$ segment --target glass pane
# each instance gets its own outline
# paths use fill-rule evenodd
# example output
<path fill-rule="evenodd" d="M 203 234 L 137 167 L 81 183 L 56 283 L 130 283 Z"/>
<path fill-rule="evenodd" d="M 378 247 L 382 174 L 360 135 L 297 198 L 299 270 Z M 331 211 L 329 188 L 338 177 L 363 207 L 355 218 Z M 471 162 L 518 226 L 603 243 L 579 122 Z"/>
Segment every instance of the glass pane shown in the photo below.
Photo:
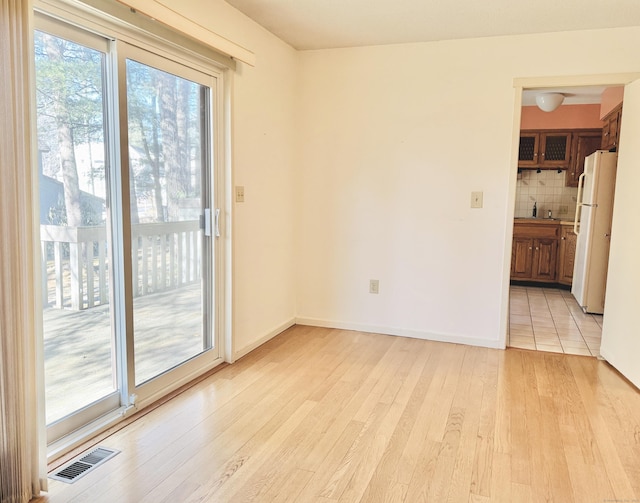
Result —
<path fill-rule="evenodd" d="M 566 156 L 568 137 L 565 135 L 557 136 L 553 136 L 547 135 L 545 145 L 545 161 L 561 161 L 565 160 Z"/>
<path fill-rule="evenodd" d="M 534 161 L 536 138 L 532 136 L 520 136 L 519 153 L 519 160 L 524 161 Z"/>
<path fill-rule="evenodd" d="M 127 90 L 132 249 L 132 274 L 134 306 L 135 385 L 140 384 L 211 348 L 212 344 L 204 323 L 205 268 L 203 234 L 200 228 L 200 216 L 203 212 L 205 198 L 203 178 L 206 166 L 207 139 L 205 135 L 207 87 L 132 60 L 127 60 Z"/>
<path fill-rule="evenodd" d="M 47 425 L 116 391 L 114 350 L 109 299 L 109 238 L 106 226 L 107 200 L 103 89 L 104 53 L 42 32 L 35 32 L 35 45 L 39 184 L 43 282 L 43 312 Z"/>

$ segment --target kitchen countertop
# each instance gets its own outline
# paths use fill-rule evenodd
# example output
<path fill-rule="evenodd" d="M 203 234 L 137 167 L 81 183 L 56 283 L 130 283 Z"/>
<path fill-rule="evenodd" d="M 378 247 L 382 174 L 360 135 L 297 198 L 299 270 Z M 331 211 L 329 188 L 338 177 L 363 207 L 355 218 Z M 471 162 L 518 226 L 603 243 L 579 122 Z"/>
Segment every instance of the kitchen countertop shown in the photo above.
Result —
<path fill-rule="evenodd" d="M 513 222 L 518 222 L 530 224 L 549 224 L 570 225 L 574 224 L 573 220 L 564 220 L 556 218 L 544 218 L 522 217 L 515 217 Z"/>

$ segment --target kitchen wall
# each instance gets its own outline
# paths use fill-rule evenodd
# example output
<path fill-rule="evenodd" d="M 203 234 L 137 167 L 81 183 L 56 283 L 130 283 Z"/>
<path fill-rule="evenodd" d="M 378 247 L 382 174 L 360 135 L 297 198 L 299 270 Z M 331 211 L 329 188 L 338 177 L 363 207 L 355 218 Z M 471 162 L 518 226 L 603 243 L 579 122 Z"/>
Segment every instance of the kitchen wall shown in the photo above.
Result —
<path fill-rule="evenodd" d="M 608 113 L 621 103 L 623 102 L 624 94 L 624 86 L 618 86 L 616 87 L 612 87 L 605 89 L 602 94 L 602 98 L 601 109 L 599 114 L 600 118 L 604 118 Z"/>
<path fill-rule="evenodd" d="M 575 212 L 577 196 L 577 188 L 565 186 L 566 170 L 559 173 L 555 170 L 542 170 L 540 174 L 534 170 L 523 170 L 518 176 L 516 188 L 515 218 L 532 217 L 533 202 L 537 202 L 537 216 L 546 218 L 550 208 L 553 216 L 565 220 L 573 220 Z"/>
<path fill-rule="evenodd" d="M 520 125 L 521 129 L 577 129 L 602 128 L 603 125 L 600 117 L 601 109 L 601 104 L 565 104 L 550 112 L 544 112 L 536 106 L 523 106 L 521 110 L 521 120 Z"/>

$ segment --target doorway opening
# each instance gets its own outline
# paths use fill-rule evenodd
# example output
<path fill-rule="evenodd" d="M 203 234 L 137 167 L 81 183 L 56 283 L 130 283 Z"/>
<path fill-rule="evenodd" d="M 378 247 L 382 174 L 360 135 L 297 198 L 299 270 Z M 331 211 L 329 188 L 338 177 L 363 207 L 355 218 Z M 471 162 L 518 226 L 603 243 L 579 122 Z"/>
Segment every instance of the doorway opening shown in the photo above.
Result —
<path fill-rule="evenodd" d="M 510 274 L 507 347 L 589 356 L 599 356 L 603 322 L 603 309 L 584 308 L 572 292 L 576 262 L 576 250 L 585 245 L 578 241 L 580 213 L 585 159 L 598 150 L 617 151 L 624 85 L 583 85 L 543 86 L 538 82 L 535 87 L 522 86 L 517 170 Z M 536 97 L 556 93 L 564 97 L 563 103 L 553 111 L 543 111 L 536 103 Z M 602 266 L 606 276 L 608 255 Z M 579 263 L 577 274 L 584 274 Z M 611 215 L 608 222 L 610 236 Z"/>

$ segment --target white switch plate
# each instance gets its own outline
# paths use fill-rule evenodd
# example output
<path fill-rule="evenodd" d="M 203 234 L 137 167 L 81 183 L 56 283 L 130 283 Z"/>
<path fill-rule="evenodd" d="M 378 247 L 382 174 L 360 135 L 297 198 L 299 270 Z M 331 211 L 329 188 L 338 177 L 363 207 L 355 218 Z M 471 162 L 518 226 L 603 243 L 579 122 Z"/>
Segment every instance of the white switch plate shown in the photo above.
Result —
<path fill-rule="evenodd" d="M 236 202 L 241 203 L 239 202 L 244 202 L 244 186 L 236 186 L 235 191 L 236 189 Z"/>
<path fill-rule="evenodd" d="M 378 294 L 379 292 L 379 280 L 375 280 L 373 279 L 371 280 L 370 281 L 370 286 L 369 293 L 374 294 Z"/>
<path fill-rule="evenodd" d="M 483 192 L 481 191 L 471 192 L 471 208 L 482 208 L 483 206 Z"/>

